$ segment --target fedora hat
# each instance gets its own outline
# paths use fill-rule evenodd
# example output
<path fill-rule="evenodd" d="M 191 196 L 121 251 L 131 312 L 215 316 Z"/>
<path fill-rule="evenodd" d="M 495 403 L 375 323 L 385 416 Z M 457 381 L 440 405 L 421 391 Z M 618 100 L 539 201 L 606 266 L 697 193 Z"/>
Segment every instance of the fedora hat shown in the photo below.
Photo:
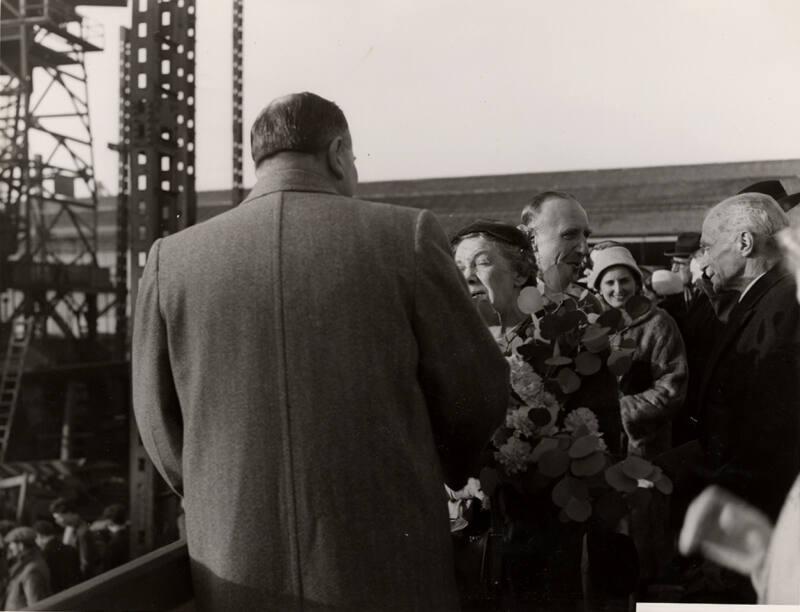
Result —
<path fill-rule="evenodd" d="M 800 201 L 800 192 L 788 195 L 779 199 L 778 202 L 784 212 L 787 212 L 795 207 Z"/>
<path fill-rule="evenodd" d="M 761 181 L 752 184 L 746 187 L 737 193 L 737 195 L 748 193 L 758 193 L 770 196 L 777 201 L 787 196 L 787 192 L 779 180 L 775 179 L 771 179 L 767 180 Z"/>
<path fill-rule="evenodd" d="M 665 252 L 664 255 L 670 257 L 679 257 L 690 258 L 700 247 L 700 240 L 701 234 L 698 232 L 685 232 L 678 235 L 675 243 L 674 250 L 670 252 Z"/>

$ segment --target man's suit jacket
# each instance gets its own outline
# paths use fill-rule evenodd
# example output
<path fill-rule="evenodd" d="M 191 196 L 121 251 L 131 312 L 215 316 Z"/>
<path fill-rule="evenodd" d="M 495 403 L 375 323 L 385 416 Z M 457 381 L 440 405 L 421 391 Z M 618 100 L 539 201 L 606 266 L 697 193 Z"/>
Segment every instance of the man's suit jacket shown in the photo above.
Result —
<path fill-rule="evenodd" d="M 800 468 L 800 306 L 796 303 L 794 278 L 778 264 L 757 281 L 734 308 L 710 357 L 699 393 L 701 440 L 706 452 L 708 475 L 713 482 L 720 484 L 768 514 L 774 520 Z"/>
<path fill-rule="evenodd" d="M 149 254 L 137 301 L 133 343 L 133 402 L 143 442 L 160 473 L 184 499 L 187 537 L 199 607 L 214 610 L 442 610 L 457 607 L 444 482 L 461 488 L 483 446 L 503 419 L 508 399 L 508 367 L 470 300 L 465 284 L 452 261 L 446 236 L 430 212 L 337 196 L 325 180 L 304 171 L 288 171 L 260 180 L 247 199 L 235 209 L 155 243 Z"/>

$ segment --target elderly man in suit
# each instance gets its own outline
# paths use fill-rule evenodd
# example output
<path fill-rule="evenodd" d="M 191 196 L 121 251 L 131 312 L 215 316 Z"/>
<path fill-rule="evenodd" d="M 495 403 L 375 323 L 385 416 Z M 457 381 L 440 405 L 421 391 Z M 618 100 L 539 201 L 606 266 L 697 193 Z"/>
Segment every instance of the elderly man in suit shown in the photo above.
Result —
<path fill-rule="evenodd" d="M 482 448 L 504 416 L 508 397 L 507 365 L 482 321 L 452 260 L 446 236 L 431 212 L 353 199 L 358 175 L 348 123 L 337 105 L 309 92 L 276 99 L 259 114 L 250 133 L 258 180 L 248 198 L 235 209 L 153 244 L 141 282 L 133 338 L 133 401 L 142 439 L 160 473 L 183 499 L 197 605 L 208 610 L 447 610 L 458 606 L 443 481 L 459 489 L 471 473 Z"/>
<path fill-rule="evenodd" d="M 764 194 L 746 193 L 727 199 L 713 208 L 705 217 L 701 241 L 703 273 L 716 291 L 737 290 L 740 296 L 710 355 L 699 390 L 701 441 L 705 451 L 707 474 L 712 482 L 721 485 L 758 508 L 774 521 L 800 465 L 800 308 L 795 298 L 795 284 L 791 274 L 781 265 L 781 256 L 775 235 L 788 225 L 788 219 L 773 198 Z"/>

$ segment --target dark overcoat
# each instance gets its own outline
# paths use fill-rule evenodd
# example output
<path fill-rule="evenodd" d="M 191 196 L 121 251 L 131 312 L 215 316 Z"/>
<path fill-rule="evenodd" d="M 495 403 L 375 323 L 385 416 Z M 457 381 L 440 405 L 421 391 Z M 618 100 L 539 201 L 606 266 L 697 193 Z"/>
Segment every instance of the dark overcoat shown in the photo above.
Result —
<path fill-rule="evenodd" d="M 188 543 L 198 607 L 211 610 L 446 610 L 457 605 L 444 483 L 462 487 L 482 448 L 504 417 L 508 399 L 508 367 L 472 304 L 465 285 L 452 260 L 446 236 L 431 212 L 340 197 L 321 176 L 290 170 L 260 180 L 247 200 L 234 209 L 153 244 L 139 288 L 133 340 L 133 402 L 142 440 L 160 473 L 184 499 Z"/>
<path fill-rule="evenodd" d="M 733 310 L 710 357 L 699 393 L 701 439 L 706 455 L 707 479 L 723 486 L 765 512 L 774 520 L 800 468 L 800 308 L 796 300 L 794 279 L 780 264 L 764 275 L 747 291 Z"/>

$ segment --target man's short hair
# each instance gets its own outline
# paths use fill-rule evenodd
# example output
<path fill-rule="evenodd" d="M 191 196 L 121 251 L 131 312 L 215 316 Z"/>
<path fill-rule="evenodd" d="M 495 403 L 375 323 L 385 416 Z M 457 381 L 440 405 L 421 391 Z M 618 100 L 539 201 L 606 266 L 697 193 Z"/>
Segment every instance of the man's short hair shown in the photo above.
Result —
<path fill-rule="evenodd" d="M 45 520 L 39 520 L 34 522 L 33 527 L 34 530 L 38 535 L 47 537 L 56 535 L 56 531 L 55 527 L 51 521 Z"/>
<path fill-rule="evenodd" d="M 775 236 L 779 231 L 789 226 L 789 220 L 786 214 L 772 197 L 761 193 L 745 193 L 734 196 L 723 201 L 713 209 L 713 213 L 718 220 L 717 231 L 750 231 L 753 235 L 762 237 L 764 248 L 769 251 L 777 251 L 778 247 Z"/>
<path fill-rule="evenodd" d="M 10 531 L 18 526 L 16 522 L 11 520 L 7 520 L 3 519 L 5 520 L 0 520 L 0 536 L 5 537 Z"/>
<path fill-rule="evenodd" d="M 77 507 L 74 501 L 66 498 L 61 497 L 56 499 L 50 504 L 49 509 L 51 514 L 71 514 L 77 512 Z"/>
<path fill-rule="evenodd" d="M 579 204 L 577 198 L 571 194 L 566 192 L 554 190 L 542 192 L 534 196 L 525 206 L 521 215 L 521 221 L 523 225 L 530 226 L 535 223 L 536 219 L 540 213 L 544 203 L 551 199 L 563 199 L 572 201 Z"/>
<path fill-rule="evenodd" d="M 288 95 L 274 100 L 262 110 L 251 127 L 251 151 L 256 167 L 265 159 L 280 152 L 289 151 L 311 154 L 315 154 L 325 150 L 333 139 L 346 133 L 349 129 L 347 121 L 342 111 L 335 103 L 309 92 Z"/>

